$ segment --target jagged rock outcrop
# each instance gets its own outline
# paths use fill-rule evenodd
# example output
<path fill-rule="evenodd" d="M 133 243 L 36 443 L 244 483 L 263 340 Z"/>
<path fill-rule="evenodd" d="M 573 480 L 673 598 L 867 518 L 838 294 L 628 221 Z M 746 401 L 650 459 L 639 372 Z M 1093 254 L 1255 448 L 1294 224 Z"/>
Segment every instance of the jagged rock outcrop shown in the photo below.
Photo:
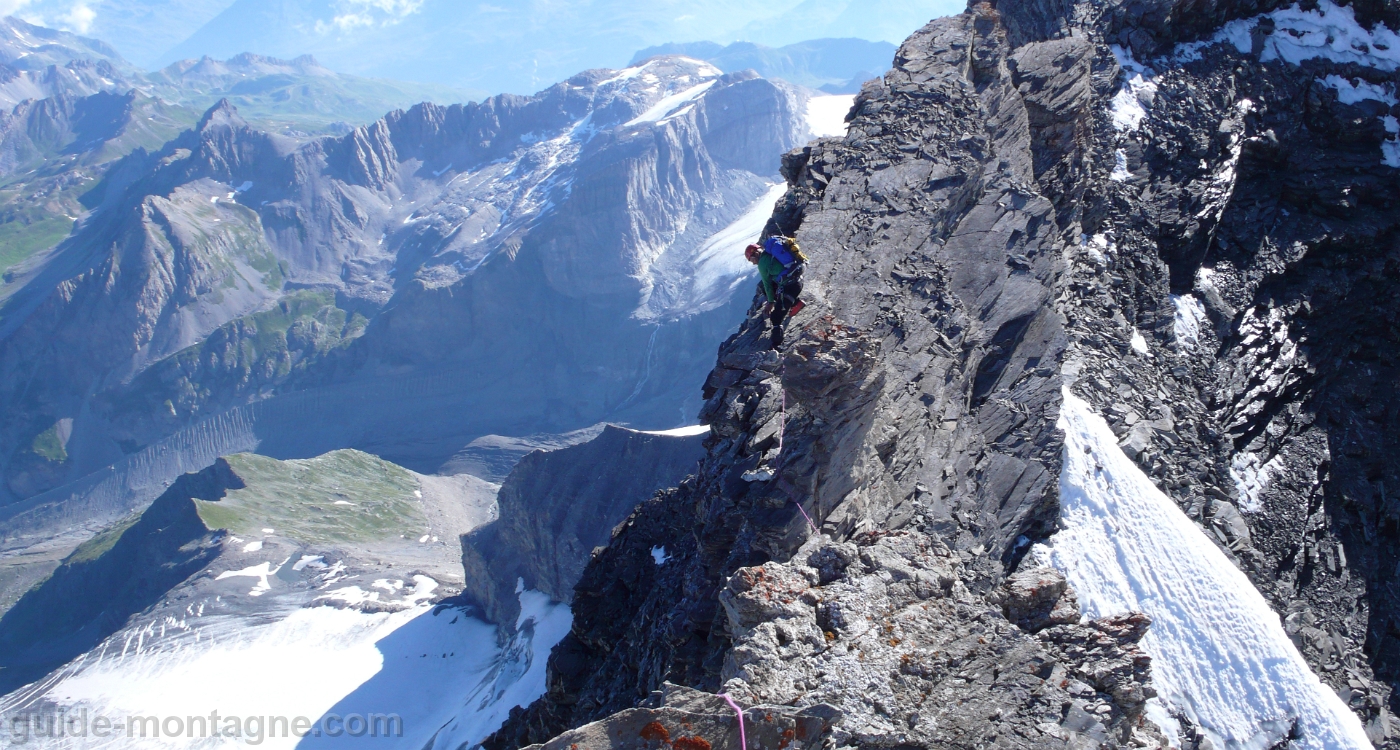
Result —
<path fill-rule="evenodd" d="M 680 750 L 730 750 L 747 747 L 805 748 L 822 746 L 839 711 L 829 706 L 819 706 L 799 711 L 781 705 L 762 705 L 742 710 L 743 732 L 739 729 L 740 715 L 720 697 L 666 683 L 642 706 L 568 732 L 544 744 L 531 746 L 532 750 L 562 750 L 580 747 L 607 749 L 668 747 Z"/>
<path fill-rule="evenodd" d="M 1152 692 L 1144 615 L 1126 612 L 1079 624 L 1061 579 L 1031 565 L 1025 553 L 1057 528 L 1061 441 L 1055 427 L 1064 385 L 1105 414 L 1128 456 L 1226 549 L 1269 599 L 1315 672 L 1348 702 L 1376 746 L 1395 746 L 1390 709 L 1396 641 L 1389 580 L 1395 531 L 1386 520 L 1395 463 L 1384 458 L 1400 427 L 1384 383 L 1393 379 L 1396 249 L 1395 72 L 1385 33 L 1359 25 L 1400 20 L 1393 3 L 1278 11 L 1279 3 L 1032 3 L 975 3 L 965 14 L 932 22 L 902 46 L 891 71 L 858 97 L 847 138 L 820 141 L 784 158 L 789 191 L 769 227 L 796 235 L 809 255 L 807 304 L 782 350 L 767 352 L 758 308 L 720 351 L 701 415 L 714 431 L 697 475 L 637 510 L 623 533 L 589 565 L 575 593 L 575 631 L 554 652 L 548 695 L 513 718 L 486 746 L 511 749 L 628 708 L 665 680 L 795 706 L 833 700 L 845 711 L 833 734 L 853 747 L 1128 746 L 1166 742 L 1143 710 Z M 983 704 L 999 685 L 933 665 L 924 676 L 893 672 L 901 655 L 970 637 L 990 641 L 953 654 L 990 669 L 1039 657 L 1079 681 L 1058 685 L 1012 667 L 1014 700 Z M 841 642 L 839 620 L 854 632 L 875 625 L 850 671 L 824 670 Z M 647 545 L 686 538 L 661 571 L 642 565 Z M 936 687 L 938 724 L 920 728 L 925 691 Z M 1183 747 L 1206 747 L 1205 736 L 1179 717 Z M 1284 722 L 1268 742 L 1306 740 Z M 930 621 L 902 613 L 937 607 Z"/>
<path fill-rule="evenodd" d="M 703 452 L 701 435 L 682 436 L 644 433 L 608 425 L 596 438 L 582 444 L 551 451 L 538 451 L 523 457 L 502 484 L 497 496 L 499 519 L 463 538 L 464 593 L 481 606 L 488 620 L 512 629 L 520 612 L 519 587 L 541 592 L 555 601 L 567 603 L 594 549 L 606 544 L 615 526 L 626 519 L 634 507 L 660 490 L 674 485 L 691 471 Z M 668 553 L 662 546 L 655 553 L 658 566 Z"/>

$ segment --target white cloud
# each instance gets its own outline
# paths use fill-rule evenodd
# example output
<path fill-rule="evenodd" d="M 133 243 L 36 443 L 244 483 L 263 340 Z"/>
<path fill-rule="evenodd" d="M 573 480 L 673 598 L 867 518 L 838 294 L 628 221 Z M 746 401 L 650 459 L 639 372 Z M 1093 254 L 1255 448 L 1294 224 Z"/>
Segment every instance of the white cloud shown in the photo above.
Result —
<path fill-rule="evenodd" d="M 334 31 L 343 33 L 353 31 L 359 28 L 391 25 L 420 10 L 425 0 L 339 0 L 337 14 L 329 21 L 318 21 L 316 25 L 317 32 L 323 34 Z"/>
<path fill-rule="evenodd" d="M 26 6 L 30 4 L 31 0 L 0 0 L 0 16 L 5 16 L 12 15 L 18 12 Z"/>
<path fill-rule="evenodd" d="M 64 29 L 80 34 L 87 33 L 96 17 L 96 12 L 84 3 L 79 2 L 73 6 L 68 13 L 60 16 L 56 19 Z"/>

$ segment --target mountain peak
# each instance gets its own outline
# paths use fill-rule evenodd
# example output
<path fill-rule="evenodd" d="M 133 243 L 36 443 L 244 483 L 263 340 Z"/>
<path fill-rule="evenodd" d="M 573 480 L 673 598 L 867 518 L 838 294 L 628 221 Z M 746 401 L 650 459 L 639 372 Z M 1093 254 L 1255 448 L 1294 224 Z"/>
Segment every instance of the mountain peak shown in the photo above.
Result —
<path fill-rule="evenodd" d="M 241 116 L 236 108 L 228 98 L 222 98 L 205 113 L 196 127 L 197 131 L 202 133 L 214 127 L 226 127 L 231 128 L 246 127 L 247 123 Z"/>

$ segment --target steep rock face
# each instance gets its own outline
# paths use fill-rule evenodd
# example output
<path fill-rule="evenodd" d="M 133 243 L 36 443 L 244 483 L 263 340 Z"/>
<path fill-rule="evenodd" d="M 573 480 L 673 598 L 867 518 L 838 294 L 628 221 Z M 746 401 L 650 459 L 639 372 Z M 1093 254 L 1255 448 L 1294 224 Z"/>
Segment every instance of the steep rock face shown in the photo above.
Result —
<path fill-rule="evenodd" d="M 1133 645 L 1149 625 L 1135 613 L 1083 625 L 1053 624 L 1054 613 L 1074 606 L 1032 596 L 1024 606 L 1002 585 L 1009 570 L 1029 570 L 1025 552 L 1057 529 L 1060 388 L 1067 385 L 1107 418 L 1129 458 L 1227 551 L 1271 602 L 1311 668 L 1350 705 L 1378 747 L 1395 744 L 1389 709 L 1395 643 L 1390 587 L 1392 463 L 1382 458 L 1400 423 L 1380 383 L 1393 378 L 1395 243 L 1393 139 L 1395 71 L 1385 29 L 1366 30 L 1351 20 L 1394 23 L 1392 6 L 1282 10 L 1252 3 L 1079 5 L 1031 2 L 984 4 L 924 28 L 902 46 L 890 73 L 861 92 L 847 139 L 822 141 L 784 158 L 789 191 L 769 227 L 795 233 L 810 256 L 806 307 L 781 351 L 768 352 L 758 309 L 720 351 L 701 415 L 714 432 L 696 477 L 636 511 L 627 530 L 590 564 L 575 592 L 575 630 L 554 653 L 548 696 L 510 721 L 488 747 L 518 747 L 634 705 L 665 680 L 797 707 L 832 700 L 847 712 L 838 726 L 859 747 L 1124 746 L 1165 741 L 1141 711 L 1150 691 L 1147 654 Z M 997 645 L 997 658 L 1014 665 L 1041 647 L 1060 668 L 1098 676 L 1060 696 L 1053 682 L 1031 681 L 996 713 L 975 708 L 999 687 L 934 664 L 911 676 L 903 667 L 969 632 Z M 841 669 L 835 614 L 853 610 L 862 666 Z M 642 564 L 648 544 L 686 537 L 674 563 L 657 572 Z M 1205 747 L 1203 735 L 1180 716 L 1182 746 Z M 932 626 L 906 614 L 911 606 L 940 608 Z M 1283 744 L 1300 729 L 1280 725 L 1259 735 Z M 1042 721 L 1027 695 L 1052 703 L 1056 720 Z M 957 602 L 971 602 L 982 620 L 959 619 Z M 858 639 L 872 622 L 890 637 Z M 861 593 L 841 591 L 844 575 Z"/>
<path fill-rule="evenodd" d="M 805 134 L 801 91 L 744 74 L 727 75 L 696 61 L 663 58 L 626 71 L 590 71 L 533 97 L 500 96 L 479 104 L 413 107 L 339 138 L 297 142 L 250 128 L 227 103 L 210 110 L 196 128 L 155 153 L 137 153 L 115 167 L 90 199 L 102 204 L 38 275 L 8 301 L 0 345 L 0 380 L 11 410 L 3 438 L 10 499 L 30 497 L 116 462 L 144 462 L 143 450 L 232 408 L 261 434 L 234 440 L 241 447 L 260 440 L 276 455 L 311 455 L 348 444 L 381 451 L 430 471 L 480 434 L 573 430 L 615 415 L 671 426 L 681 419 L 677 381 L 698 380 L 705 368 L 697 343 L 719 339 L 734 317 L 726 291 L 747 270 L 728 267 L 715 278 L 725 294 L 696 307 L 668 292 L 691 267 L 695 249 L 766 194 L 780 154 Z M 34 453 L 34 441 L 63 420 L 72 420 L 63 462 Z M 309 289 L 336 298 L 315 309 L 285 298 L 280 306 L 307 314 L 264 316 L 285 294 Z M 378 407 L 361 410 L 350 427 L 333 403 L 373 392 Z M 475 418 L 457 420 L 445 399 L 454 399 Z M 295 419 L 299 430 L 281 429 L 281 419 Z"/>
<path fill-rule="evenodd" d="M 198 516 L 192 499 L 217 500 L 243 483 L 223 461 L 200 473 L 182 476 L 143 516 L 113 528 L 76 550 L 44 583 L 19 600 L 0 620 L 0 644 L 5 654 L 0 692 L 6 693 L 49 672 L 97 644 L 127 623 L 128 618 L 159 602 L 167 592 L 213 561 L 221 551 L 222 533 L 210 531 Z"/>
<path fill-rule="evenodd" d="M 512 627 L 520 612 L 518 586 L 543 593 L 558 602 L 571 602 L 574 588 L 595 548 L 606 544 L 615 526 L 626 518 L 635 506 L 661 489 L 673 486 L 691 470 L 703 452 L 701 435 L 681 436 L 642 433 L 609 425 L 594 439 L 580 445 L 524 456 L 503 483 L 498 495 L 499 519 L 463 538 L 463 561 L 466 572 L 466 594 L 482 605 L 488 620 Z M 665 559 L 666 550 L 658 547 L 657 560 Z"/>

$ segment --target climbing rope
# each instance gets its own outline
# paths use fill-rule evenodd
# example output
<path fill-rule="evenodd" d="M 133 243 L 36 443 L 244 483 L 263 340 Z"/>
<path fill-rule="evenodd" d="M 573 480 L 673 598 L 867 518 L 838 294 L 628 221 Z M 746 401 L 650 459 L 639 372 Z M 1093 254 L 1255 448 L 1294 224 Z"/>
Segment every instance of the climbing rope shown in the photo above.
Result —
<path fill-rule="evenodd" d="M 719 694 L 735 712 L 738 719 L 741 742 L 741 750 L 747 750 L 746 738 L 744 724 L 744 716 L 742 711 L 735 701 L 727 693 Z"/>

